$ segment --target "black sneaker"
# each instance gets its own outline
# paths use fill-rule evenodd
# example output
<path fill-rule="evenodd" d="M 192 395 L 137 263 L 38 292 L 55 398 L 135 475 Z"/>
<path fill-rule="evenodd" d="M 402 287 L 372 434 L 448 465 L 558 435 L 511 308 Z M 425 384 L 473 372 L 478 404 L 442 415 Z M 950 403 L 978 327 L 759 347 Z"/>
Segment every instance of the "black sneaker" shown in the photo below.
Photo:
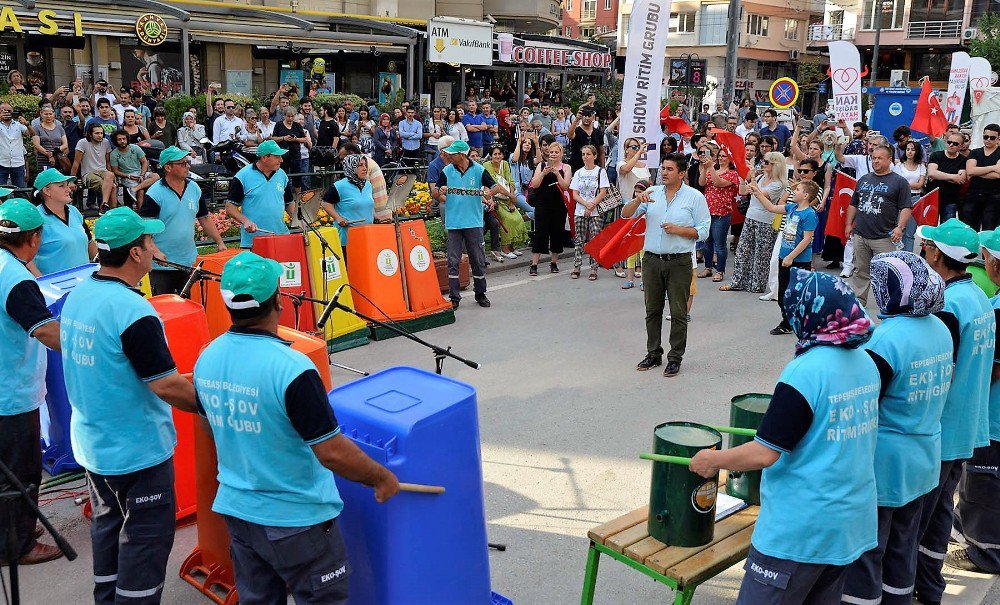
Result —
<path fill-rule="evenodd" d="M 102 203 L 99 208 L 99 214 L 102 215 L 109 211 L 110 207 L 108 203 Z"/>
<path fill-rule="evenodd" d="M 491 303 L 489 299 L 484 295 L 480 295 L 475 298 L 478 305 L 482 307 L 487 308 L 491 307 Z"/>
<path fill-rule="evenodd" d="M 915 591 L 914 596 L 915 602 L 924 605 L 941 605 L 941 600 L 931 600 L 928 598 Z"/>
<path fill-rule="evenodd" d="M 786 335 L 791 333 L 793 331 L 789 328 L 779 324 L 778 326 L 777 326 L 769 332 L 772 335 Z"/>
<path fill-rule="evenodd" d="M 637 364 L 636 369 L 639 371 L 646 371 L 654 367 L 660 366 L 662 363 L 662 358 L 648 354 L 645 358 Z"/>
<path fill-rule="evenodd" d="M 537 265 L 530 265 L 529 270 L 529 276 L 533 277 L 538 275 L 538 269 Z"/>
<path fill-rule="evenodd" d="M 550 273 L 556 274 L 560 272 L 558 265 L 555 263 L 550 263 Z"/>
<path fill-rule="evenodd" d="M 677 361 L 668 361 L 668 362 L 663 373 L 664 377 L 671 377 L 675 376 L 679 373 L 681 362 Z"/>
<path fill-rule="evenodd" d="M 459 307 L 460 301 L 461 300 L 451 300 L 451 304 L 454 311 L 455 310 Z"/>

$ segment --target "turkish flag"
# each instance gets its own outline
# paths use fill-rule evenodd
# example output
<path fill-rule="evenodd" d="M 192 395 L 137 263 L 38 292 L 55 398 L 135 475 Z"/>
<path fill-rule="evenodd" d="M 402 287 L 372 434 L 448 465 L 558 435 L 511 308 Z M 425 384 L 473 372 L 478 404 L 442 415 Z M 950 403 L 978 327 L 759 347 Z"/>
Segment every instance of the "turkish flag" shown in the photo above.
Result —
<path fill-rule="evenodd" d="M 917 103 L 914 117 L 910 125 L 911 129 L 924 133 L 936 138 L 945 133 L 948 125 L 948 121 L 937 97 L 931 88 L 929 81 L 926 77 L 921 86 L 920 96 Z"/>
<path fill-rule="evenodd" d="M 746 153 L 744 140 L 740 136 L 735 133 L 723 130 L 715 129 L 713 132 L 715 141 L 728 156 L 731 164 L 738 173 L 741 178 L 745 180 L 749 174 L 749 168 L 745 159 Z"/>
<path fill-rule="evenodd" d="M 667 133 L 675 133 L 685 137 L 693 136 L 694 132 L 690 125 L 682 118 L 676 117 L 670 115 L 670 108 L 669 105 L 661 109 L 660 118 L 661 125 L 666 126 Z"/>
<path fill-rule="evenodd" d="M 627 219 L 619 219 L 605 227 L 600 233 L 584 246 L 584 250 L 603 267 L 610 269 L 614 265 L 637 253 L 643 248 L 646 226 L 645 215 Z"/>
<path fill-rule="evenodd" d="M 838 171 L 835 176 L 834 193 L 828 215 L 825 231 L 825 235 L 836 237 L 845 242 L 846 222 L 847 209 L 850 205 L 857 183 L 856 179 Z"/>
<path fill-rule="evenodd" d="M 935 189 L 921 197 L 914 205 L 912 209 L 912 215 L 918 226 L 922 225 L 937 226 L 939 222 L 939 190 Z"/>

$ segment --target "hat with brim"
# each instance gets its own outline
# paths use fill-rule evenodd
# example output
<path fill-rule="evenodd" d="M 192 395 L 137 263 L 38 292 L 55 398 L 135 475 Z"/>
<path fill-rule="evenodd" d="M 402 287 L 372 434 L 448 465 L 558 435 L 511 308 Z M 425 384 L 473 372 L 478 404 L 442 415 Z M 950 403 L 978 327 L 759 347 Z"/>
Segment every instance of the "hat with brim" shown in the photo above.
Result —
<path fill-rule="evenodd" d="M 454 154 L 464 154 L 468 155 L 470 151 L 470 147 L 466 141 L 457 140 L 443 150 L 447 153 Z"/>
<path fill-rule="evenodd" d="M 20 198 L 14 198 L 0 204 L 0 221 L 10 221 L 14 226 L 0 226 L 0 233 L 10 234 L 33 230 L 42 226 L 44 219 L 36 206 L 27 200 Z M 0 193 L 7 191 L 3 195 L 9 194 L 12 190 L 0 187 Z"/>
<path fill-rule="evenodd" d="M 997 230 L 981 231 L 979 237 L 980 246 L 984 249 L 994 258 L 1000 260 L 1000 231 Z"/>
<path fill-rule="evenodd" d="M 225 263 L 221 277 L 220 292 L 226 306 L 234 310 L 256 308 L 273 297 L 279 286 L 279 280 L 283 270 L 278 262 L 247 251 L 237 255 Z"/>
<path fill-rule="evenodd" d="M 59 183 L 74 180 L 74 177 L 65 175 L 55 168 L 48 168 L 37 175 L 34 181 L 35 195 L 42 191 L 47 186 L 54 183 Z"/>
<path fill-rule="evenodd" d="M 161 233 L 165 227 L 162 221 L 155 219 L 143 219 L 129 207 L 119 207 L 109 211 L 97 219 L 94 225 L 94 238 L 100 250 L 113 250 L 127 245 L 147 234 L 151 235 Z"/>
<path fill-rule="evenodd" d="M 189 157 L 189 153 L 176 146 L 171 146 L 161 150 L 159 157 L 159 165 L 164 166 L 173 162 L 183 160 Z"/>
<path fill-rule="evenodd" d="M 257 156 L 262 157 L 269 155 L 281 156 L 288 152 L 286 149 L 282 149 L 274 140 L 267 140 L 257 146 Z"/>
<path fill-rule="evenodd" d="M 968 225 L 955 218 L 952 218 L 936 227 L 923 225 L 917 229 L 916 237 L 932 241 L 939 250 L 948 257 L 967 264 L 979 256 L 980 241 L 977 232 Z"/>

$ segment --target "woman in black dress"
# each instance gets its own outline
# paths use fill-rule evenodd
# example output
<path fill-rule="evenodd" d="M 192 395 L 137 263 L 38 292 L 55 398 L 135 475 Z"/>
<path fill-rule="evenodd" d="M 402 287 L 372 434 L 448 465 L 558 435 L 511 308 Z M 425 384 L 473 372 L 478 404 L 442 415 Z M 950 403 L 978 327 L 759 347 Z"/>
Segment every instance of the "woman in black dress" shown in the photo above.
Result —
<path fill-rule="evenodd" d="M 558 256 L 563 250 L 566 239 L 565 233 L 567 214 L 567 209 L 564 199 L 564 192 L 569 191 L 572 175 L 572 171 L 569 165 L 563 163 L 564 147 L 556 141 L 545 148 L 546 161 L 537 164 L 529 185 L 532 191 L 529 201 L 535 208 L 535 228 L 532 240 L 532 263 L 529 270 L 529 276 L 537 276 L 537 267 L 542 254 L 547 253 L 551 254 L 550 273 L 558 273 Z"/>

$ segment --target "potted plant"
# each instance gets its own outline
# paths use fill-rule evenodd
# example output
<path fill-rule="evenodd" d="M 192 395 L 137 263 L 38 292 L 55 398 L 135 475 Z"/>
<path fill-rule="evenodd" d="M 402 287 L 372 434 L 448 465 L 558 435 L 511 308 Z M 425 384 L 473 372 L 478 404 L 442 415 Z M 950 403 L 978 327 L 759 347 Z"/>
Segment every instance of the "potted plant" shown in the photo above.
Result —
<path fill-rule="evenodd" d="M 449 290 L 448 267 L 446 252 L 446 233 L 440 217 L 425 221 L 431 245 L 435 268 L 442 294 L 446 294 Z M 463 255 L 459 269 L 460 288 L 464 290 L 469 287 L 471 280 L 470 267 L 467 255 Z"/>

